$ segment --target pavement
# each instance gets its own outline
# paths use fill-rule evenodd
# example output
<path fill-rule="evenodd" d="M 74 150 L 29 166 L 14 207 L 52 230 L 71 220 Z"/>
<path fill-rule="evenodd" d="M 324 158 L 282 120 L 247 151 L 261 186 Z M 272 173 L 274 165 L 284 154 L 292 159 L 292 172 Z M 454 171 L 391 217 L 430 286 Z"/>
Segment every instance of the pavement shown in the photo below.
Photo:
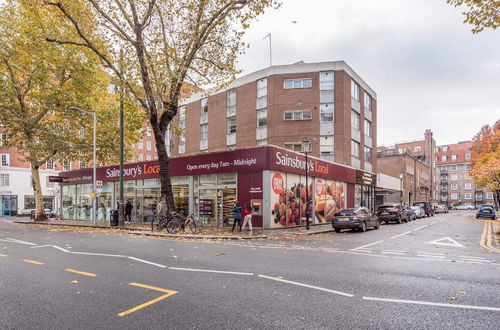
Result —
<path fill-rule="evenodd" d="M 125 231 L 17 224 L 0 218 L 0 322 L 2 329 L 182 329 L 186 328 L 249 329 L 423 329 L 497 329 L 500 318 L 500 253 L 496 252 L 494 221 L 474 219 L 472 211 L 457 211 L 398 225 L 393 224 L 365 232 L 319 233 L 315 235 L 283 235 L 251 240 L 217 240 L 165 239 L 129 234 Z"/>

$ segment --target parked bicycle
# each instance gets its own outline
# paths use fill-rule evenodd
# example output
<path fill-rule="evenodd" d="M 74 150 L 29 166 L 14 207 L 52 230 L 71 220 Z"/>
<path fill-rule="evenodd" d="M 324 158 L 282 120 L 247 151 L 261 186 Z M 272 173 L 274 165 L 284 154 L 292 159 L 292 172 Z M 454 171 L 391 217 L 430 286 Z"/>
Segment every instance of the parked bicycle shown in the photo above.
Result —
<path fill-rule="evenodd" d="M 194 218 L 194 214 L 191 214 L 190 216 L 184 219 L 175 218 L 168 222 L 166 226 L 168 233 L 177 234 L 182 231 L 184 232 L 187 226 L 192 234 L 200 234 L 203 230 L 203 224 L 199 219 Z"/>
<path fill-rule="evenodd" d="M 159 231 L 168 228 L 169 223 L 174 222 L 183 221 L 183 216 L 177 213 L 173 212 L 168 215 L 169 216 L 163 215 L 157 215 L 157 219 L 159 220 L 157 226 L 156 226 Z"/>

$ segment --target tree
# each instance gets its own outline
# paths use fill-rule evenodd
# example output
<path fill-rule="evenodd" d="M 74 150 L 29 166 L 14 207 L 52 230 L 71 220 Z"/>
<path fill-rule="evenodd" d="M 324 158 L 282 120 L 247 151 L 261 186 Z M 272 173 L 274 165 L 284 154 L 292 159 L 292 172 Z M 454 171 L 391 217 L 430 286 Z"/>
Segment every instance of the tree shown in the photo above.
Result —
<path fill-rule="evenodd" d="M 154 134 L 160 166 L 161 193 L 170 211 L 174 210 L 174 204 L 170 176 L 168 167 L 169 159 L 166 149 L 165 133 L 177 113 L 179 101 L 188 83 L 195 86 L 220 86 L 234 78 L 236 73 L 235 64 L 237 56 L 241 53 L 246 45 L 240 40 L 250 21 L 270 7 L 279 7 L 278 0 L 39 0 L 53 9 L 53 16 L 62 15 L 72 26 L 72 37 L 63 38 L 49 35 L 47 39 L 57 44 L 82 46 L 91 50 L 97 54 L 108 70 L 123 82 L 123 86 L 135 97 L 146 113 Z M 126 70 L 121 70 L 121 63 L 125 64 Z M 125 59 L 120 56 L 121 50 L 125 55 Z"/>
<path fill-rule="evenodd" d="M 45 41 L 45 34 L 56 26 L 49 15 L 43 15 L 44 19 L 38 19 L 37 14 L 43 14 L 43 9 L 20 5 L 17 1 L 10 0 L 0 7 L 0 122 L 5 125 L 2 130 L 10 137 L 9 144 L 21 152 L 24 160 L 30 163 L 36 208 L 36 221 L 45 220 L 39 169 L 48 161 L 59 160 L 90 160 L 92 153 L 92 121 L 69 109 L 72 106 L 96 112 L 99 124 L 99 161 L 104 162 L 111 160 L 113 154 L 117 156 L 115 138 L 117 134 L 108 128 L 115 120 L 118 106 L 117 97 L 107 92 L 110 78 L 100 67 L 99 59 L 89 50 L 53 44 Z M 129 140 L 142 126 L 142 122 L 138 119 L 131 122 Z"/>
<path fill-rule="evenodd" d="M 496 0 L 447 0 L 448 3 L 456 7 L 460 7 L 464 6 L 468 9 L 464 12 L 465 18 L 464 22 L 473 25 L 472 31 L 474 34 L 482 31 L 486 28 L 497 29 L 500 25 L 500 1 Z"/>
<path fill-rule="evenodd" d="M 476 185 L 490 189 L 494 193 L 496 207 L 500 206 L 500 119 L 492 126 L 486 125 L 482 127 L 479 133 L 474 137 L 472 151 L 473 161 L 471 170 L 471 174 L 475 181 Z"/>

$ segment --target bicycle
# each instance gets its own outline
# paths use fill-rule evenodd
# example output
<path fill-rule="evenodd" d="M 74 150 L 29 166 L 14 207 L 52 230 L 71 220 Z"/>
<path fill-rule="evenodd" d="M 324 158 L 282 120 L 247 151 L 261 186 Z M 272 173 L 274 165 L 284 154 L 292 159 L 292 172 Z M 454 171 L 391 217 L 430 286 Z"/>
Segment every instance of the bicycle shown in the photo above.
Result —
<path fill-rule="evenodd" d="M 199 220 L 194 218 L 194 214 L 192 213 L 191 215 L 183 220 L 179 219 L 175 219 L 169 222 L 168 223 L 166 227 L 168 232 L 174 234 L 178 234 L 181 230 L 184 232 L 186 227 L 188 227 L 192 234 L 200 234 L 203 230 L 203 223 Z"/>
<path fill-rule="evenodd" d="M 157 230 L 161 230 L 167 228 L 167 231 L 170 232 L 168 228 L 169 224 L 173 222 L 183 221 L 182 220 L 182 216 L 174 212 L 173 212 L 168 215 L 169 216 L 163 215 L 157 215 L 157 220 L 159 217 L 159 220 L 157 226 Z"/>

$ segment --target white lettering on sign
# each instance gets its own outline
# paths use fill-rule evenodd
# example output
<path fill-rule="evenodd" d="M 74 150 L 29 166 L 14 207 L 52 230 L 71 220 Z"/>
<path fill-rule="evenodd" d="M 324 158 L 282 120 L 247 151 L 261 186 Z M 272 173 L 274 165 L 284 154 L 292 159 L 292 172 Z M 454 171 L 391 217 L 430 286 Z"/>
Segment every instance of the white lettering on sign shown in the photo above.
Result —
<path fill-rule="evenodd" d="M 135 178 L 136 177 L 142 174 L 142 169 L 138 164 L 136 167 L 128 168 L 124 168 L 124 176 L 131 177 Z M 120 176 L 120 170 L 116 168 L 112 169 L 107 169 L 106 172 L 106 178 L 112 178 Z"/>
<path fill-rule="evenodd" d="M 305 170 L 306 168 L 306 162 L 305 160 L 301 160 L 296 156 L 291 157 L 287 154 L 282 155 L 282 153 L 277 151 L 276 156 L 276 164 L 279 165 Z M 312 161 L 308 161 L 308 171 L 314 171 L 314 165 Z"/>
<path fill-rule="evenodd" d="M 250 166 L 255 165 L 257 161 L 256 160 L 255 158 L 251 158 L 247 159 L 241 159 L 233 160 L 233 162 L 225 161 L 214 162 L 198 164 L 190 164 L 186 165 L 186 169 L 189 171 L 200 170 L 204 169 L 205 170 L 213 169 L 217 169 L 229 167 L 232 165 L 235 166 Z"/>

